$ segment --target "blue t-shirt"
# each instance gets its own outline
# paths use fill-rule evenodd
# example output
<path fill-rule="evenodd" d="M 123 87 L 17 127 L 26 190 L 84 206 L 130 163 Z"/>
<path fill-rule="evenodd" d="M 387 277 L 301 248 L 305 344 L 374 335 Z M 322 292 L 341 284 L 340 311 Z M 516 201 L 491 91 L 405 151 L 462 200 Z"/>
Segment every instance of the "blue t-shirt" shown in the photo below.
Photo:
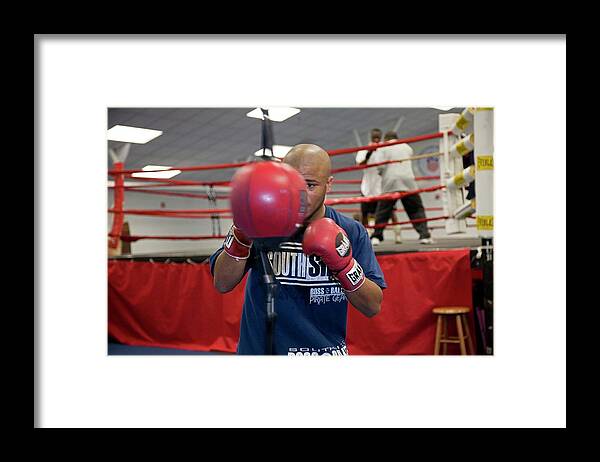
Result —
<path fill-rule="evenodd" d="M 274 302 L 276 315 L 273 336 L 273 353 L 279 355 L 347 355 L 346 338 L 346 326 L 348 301 L 339 283 L 331 277 L 328 269 L 319 257 L 305 255 L 302 250 L 302 235 L 298 233 L 281 244 L 276 251 L 269 251 L 267 255 L 273 269 L 278 285 Z M 266 286 L 262 279 L 264 274 L 260 257 L 253 247 L 244 272 L 250 271 L 247 281 L 240 328 L 240 335 L 237 354 L 260 355 L 267 354 Z M 362 267 L 366 277 L 382 288 L 387 287 L 383 274 L 374 254 L 367 231 L 362 224 L 339 213 L 330 207 L 326 207 L 325 217 L 330 218 L 346 231 L 352 245 L 352 255 Z M 217 258 L 223 250 L 223 246 L 210 257 L 211 275 Z"/>

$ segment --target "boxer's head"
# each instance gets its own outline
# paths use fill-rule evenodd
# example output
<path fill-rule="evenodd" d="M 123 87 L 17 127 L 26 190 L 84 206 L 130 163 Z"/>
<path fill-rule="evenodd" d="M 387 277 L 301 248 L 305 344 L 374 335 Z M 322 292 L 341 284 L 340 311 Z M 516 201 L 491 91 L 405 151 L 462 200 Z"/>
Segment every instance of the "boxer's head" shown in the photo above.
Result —
<path fill-rule="evenodd" d="M 398 139 L 398 136 L 396 132 L 394 131 L 390 131 L 386 132 L 384 137 L 384 141 L 389 141 L 393 140 Z"/>
<path fill-rule="evenodd" d="M 289 151 L 282 161 L 296 169 L 306 181 L 308 198 L 307 203 L 308 210 L 306 214 L 306 222 L 312 221 L 324 215 L 324 203 L 326 194 L 330 191 L 333 178 L 331 175 L 331 161 L 327 152 L 319 146 L 312 144 L 298 144 Z"/>
<path fill-rule="evenodd" d="M 382 132 L 380 129 L 376 128 L 375 128 L 371 130 L 371 142 L 379 143 L 381 140 L 382 136 Z"/>

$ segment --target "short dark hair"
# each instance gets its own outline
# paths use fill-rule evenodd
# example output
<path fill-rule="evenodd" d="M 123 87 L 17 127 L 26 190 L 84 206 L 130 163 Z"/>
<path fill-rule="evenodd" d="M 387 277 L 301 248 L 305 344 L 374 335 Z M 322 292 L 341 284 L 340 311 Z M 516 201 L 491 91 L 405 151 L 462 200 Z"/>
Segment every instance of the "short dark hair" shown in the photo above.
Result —
<path fill-rule="evenodd" d="M 385 133 L 384 140 L 386 140 L 397 139 L 398 137 L 397 132 L 393 131 L 389 131 Z"/>
<path fill-rule="evenodd" d="M 371 134 L 378 133 L 380 135 L 382 134 L 382 130 L 378 128 L 374 128 L 371 130 Z"/>

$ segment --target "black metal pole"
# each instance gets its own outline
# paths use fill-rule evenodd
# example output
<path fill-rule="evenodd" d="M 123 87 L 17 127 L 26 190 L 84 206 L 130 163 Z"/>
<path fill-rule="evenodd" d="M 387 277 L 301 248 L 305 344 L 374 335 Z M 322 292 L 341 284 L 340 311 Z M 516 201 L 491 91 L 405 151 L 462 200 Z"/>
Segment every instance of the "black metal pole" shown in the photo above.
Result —
<path fill-rule="evenodd" d="M 277 285 L 272 267 L 267 256 L 267 251 L 270 249 L 274 250 L 277 246 L 280 240 L 276 238 L 255 239 L 255 245 L 260 255 L 264 272 L 264 281 L 266 285 L 267 292 L 266 303 L 266 315 L 267 319 L 266 332 L 266 351 L 268 355 L 274 354 L 273 343 L 274 331 L 276 315 L 275 306 L 275 296 Z M 273 148 L 274 140 L 271 120 L 267 109 L 260 108 L 263 115 L 261 127 L 261 137 L 262 159 L 274 161 L 275 159 Z M 270 156 L 266 156 L 266 149 L 270 150 Z"/>
<path fill-rule="evenodd" d="M 267 248 L 261 246 L 259 241 L 257 248 L 259 252 L 264 272 L 263 279 L 266 285 L 267 292 L 266 303 L 266 316 L 267 320 L 266 331 L 266 351 L 268 355 L 274 355 L 273 340 L 276 316 L 277 316 L 275 308 L 275 299 L 277 284 L 271 264 L 267 256 Z"/>
<path fill-rule="evenodd" d="M 493 355 L 493 242 L 491 238 L 483 238 L 482 241 L 483 246 L 482 261 L 483 283 L 483 307 L 485 316 L 486 332 L 486 354 Z"/>
<path fill-rule="evenodd" d="M 274 148 L 274 139 L 271 119 L 270 119 L 268 110 L 261 108 L 263 116 L 261 127 L 261 145 L 262 153 L 263 157 L 266 156 L 265 151 L 268 149 L 270 152 L 271 161 L 275 157 L 273 152 Z"/>

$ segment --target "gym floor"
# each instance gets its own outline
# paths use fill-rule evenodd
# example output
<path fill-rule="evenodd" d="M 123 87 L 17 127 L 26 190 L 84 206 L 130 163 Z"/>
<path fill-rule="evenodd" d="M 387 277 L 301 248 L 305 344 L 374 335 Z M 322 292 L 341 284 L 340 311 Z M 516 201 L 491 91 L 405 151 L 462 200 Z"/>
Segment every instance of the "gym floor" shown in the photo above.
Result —
<path fill-rule="evenodd" d="M 110 342 L 108 344 L 108 355 L 185 355 L 233 355 L 231 353 L 212 351 L 210 352 L 187 350 L 168 348 L 150 347 L 126 345 L 118 343 Z"/>

